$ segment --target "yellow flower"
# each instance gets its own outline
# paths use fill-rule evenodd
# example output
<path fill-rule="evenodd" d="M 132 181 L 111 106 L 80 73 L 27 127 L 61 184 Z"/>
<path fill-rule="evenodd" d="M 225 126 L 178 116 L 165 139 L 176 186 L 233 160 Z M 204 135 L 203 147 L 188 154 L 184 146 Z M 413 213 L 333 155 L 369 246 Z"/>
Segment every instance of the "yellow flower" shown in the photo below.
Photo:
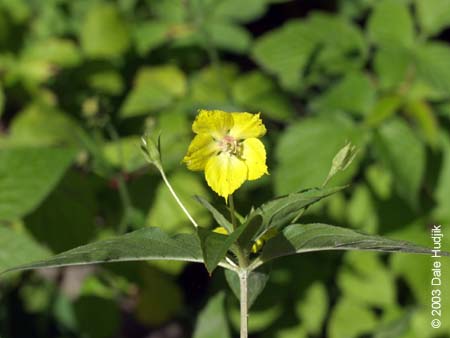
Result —
<path fill-rule="evenodd" d="M 205 171 L 205 177 L 208 184 L 217 194 L 226 199 L 247 180 L 255 180 L 268 173 L 266 162 L 266 152 L 263 144 L 258 138 L 266 134 L 266 129 L 261 120 L 259 114 L 241 113 L 230 113 L 219 110 L 200 110 L 198 115 L 192 126 L 192 130 L 196 135 L 192 141 L 183 160 L 187 165 L 188 169 L 195 171 Z"/>

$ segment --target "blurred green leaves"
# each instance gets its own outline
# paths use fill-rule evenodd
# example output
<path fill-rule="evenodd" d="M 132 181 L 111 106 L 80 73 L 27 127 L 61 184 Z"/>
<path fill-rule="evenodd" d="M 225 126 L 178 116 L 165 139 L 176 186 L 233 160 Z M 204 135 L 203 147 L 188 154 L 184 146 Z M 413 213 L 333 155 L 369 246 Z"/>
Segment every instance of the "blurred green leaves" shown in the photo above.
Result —
<path fill-rule="evenodd" d="M 88 12 L 81 26 L 80 38 L 82 48 L 86 55 L 92 58 L 115 58 L 121 56 L 128 48 L 130 44 L 130 36 L 127 25 L 117 7 L 112 4 L 105 3 L 95 4 Z"/>
<path fill-rule="evenodd" d="M 306 20 L 292 20 L 280 28 L 268 33 L 256 41 L 253 51 L 253 57 L 263 68 L 276 75 L 284 87 L 290 90 L 298 90 L 307 86 L 322 82 L 327 76 L 340 74 L 359 67 L 364 61 L 366 52 L 363 38 L 359 30 L 349 22 L 342 18 L 320 13 L 315 13 Z"/>
<path fill-rule="evenodd" d="M 3 271 L 11 267 L 20 265 L 29 262 L 31 256 L 37 259 L 44 258 L 50 254 L 48 250 L 35 242 L 29 235 L 23 231 L 19 232 L 4 226 L 0 226 L 0 270 Z"/>
<path fill-rule="evenodd" d="M 189 174 L 179 165 L 188 145 L 191 121 L 197 108 L 260 112 L 268 131 L 265 141 L 270 177 L 247 185 L 235 196 L 242 214 L 278 195 L 301 191 L 274 201 L 287 208 L 243 221 L 248 227 L 237 240 L 249 249 L 268 224 L 283 228 L 305 210 L 303 224 L 318 221 L 428 245 L 427 224 L 449 223 L 450 159 L 449 123 L 450 57 L 447 29 L 450 25 L 450 0 L 340 0 L 326 3 L 267 0 L 177 1 L 170 0 L 72 1 L 43 1 L 3 0 L 0 9 L 0 270 L 91 242 L 92 260 L 161 258 L 172 244 L 179 250 L 175 267 L 164 261 L 135 263 L 128 274 L 113 264 L 91 271 L 88 280 L 96 279 L 104 288 L 102 292 L 84 292 L 70 300 L 64 293 L 65 270 L 54 271 L 58 278 L 26 273 L 21 279 L 9 278 L 0 286 L 0 336 L 8 338 L 6 319 L 20 304 L 15 297 L 16 289 L 24 303 L 23 312 L 37 320 L 26 320 L 37 335 L 51 336 L 42 321 L 57 329 L 58 337 L 76 336 L 105 337 L 124 329 L 115 324 L 102 328 L 92 314 L 106 309 L 102 320 L 119 322 L 123 315 L 148 327 L 180 322 L 187 327 L 197 321 L 196 336 L 234 335 L 226 329 L 228 319 L 236 323 L 233 296 L 218 294 L 209 302 L 196 291 L 213 294 L 227 282 L 215 273 L 203 287 L 199 271 L 192 276 L 185 260 L 201 261 L 201 245 L 195 236 L 175 233 L 192 231 L 153 169 L 148 170 L 139 149 L 141 134 L 161 135 L 162 162 L 172 183 L 189 210 L 206 230 L 227 219 L 211 215 L 191 197 L 198 195 L 216 205 L 201 175 Z M 426 310 L 428 274 L 426 257 L 351 253 L 343 256 L 307 255 L 278 260 L 269 282 L 266 271 L 253 271 L 252 299 L 260 295 L 252 308 L 251 328 L 256 335 L 285 338 L 327 335 L 331 337 L 432 337 L 448 335 L 448 326 L 431 333 Z M 333 157 L 349 141 L 360 150 L 352 165 L 329 181 L 329 186 L 350 185 L 315 206 L 309 204 L 329 195 L 326 191 L 303 190 L 323 184 Z M 292 244 L 302 244 L 304 232 L 287 227 L 281 235 L 302 233 L 286 242 L 270 232 L 259 253 L 273 258 L 270 248 L 293 253 Z M 141 228 L 140 233 L 156 241 L 150 249 L 131 234 L 122 241 L 114 237 L 122 217 L 128 230 Z M 54 264 L 78 263 L 87 257 L 86 251 L 76 251 Z M 224 254 L 220 244 L 209 264 L 211 270 Z M 236 274 L 228 270 L 225 278 L 236 293 Z M 192 292 L 199 303 L 184 302 Z M 118 287 L 125 273 L 128 287 Z M 208 304 L 195 320 L 201 302 Z M 363 235 L 343 229 L 352 238 Z M 124 204 L 123 191 L 129 196 L 129 205 Z M 148 226 L 161 226 L 163 234 Z M 362 243 L 375 243 L 365 236 Z M 52 306 L 52 293 L 58 293 Z"/>
<path fill-rule="evenodd" d="M 275 187 L 278 194 L 285 194 L 291 192 L 296 189 L 299 190 L 304 189 L 310 186 L 320 186 L 325 179 L 329 169 L 331 160 L 337 152 L 348 140 L 360 147 L 363 145 L 363 133 L 351 120 L 341 115 L 335 116 L 323 116 L 306 119 L 301 122 L 291 125 L 280 138 L 275 152 L 275 156 L 279 163 L 274 174 Z M 342 184 L 352 176 L 357 168 L 358 156 L 354 162 L 345 173 L 337 175 L 332 184 Z"/>
<path fill-rule="evenodd" d="M 176 67 L 168 65 L 159 67 L 145 68 L 139 70 L 134 81 L 134 87 L 126 99 L 122 108 L 122 113 L 124 117 L 129 117 L 139 115 L 145 115 L 149 113 L 166 107 L 178 97 L 185 95 L 186 89 L 186 80 L 184 74 Z"/>
<path fill-rule="evenodd" d="M 206 307 L 203 309 L 198 318 L 197 324 L 193 336 L 195 338 L 208 338 L 212 337 L 223 338 L 230 338 L 231 336 L 226 317 L 224 310 L 224 303 L 225 295 L 222 291 L 210 299 Z"/>
<path fill-rule="evenodd" d="M 368 24 L 368 32 L 372 42 L 380 46 L 387 46 L 394 45 L 406 47 L 410 47 L 413 43 L 414 39 L 414 24 L 408 7 L 406 2 L 391 0 L 381 0 L 376 3 L 370 17 Z"/>
<path fill-rule="evenodd" d="M 35 209 L 56 185 L 72 162 L 74 158 L 75 153 L 73 149 L 55 148 L 13 148 L 0 150 L 0 220 L 14 220 L 22 217 Z"/>
<path fill-rule="evenodd" d="M 396 180 L 396 186 L 398 193 L 414 207 L 418 205 L 418 195 L 424 172 L 426 160 L 424 146 L 417 137 L 405 123 L 400 120 L 392 120 L 381 128 L 378 136 L 376 140 L 376 145 L 379 156 L 387 167 L 391 170 Z"/>

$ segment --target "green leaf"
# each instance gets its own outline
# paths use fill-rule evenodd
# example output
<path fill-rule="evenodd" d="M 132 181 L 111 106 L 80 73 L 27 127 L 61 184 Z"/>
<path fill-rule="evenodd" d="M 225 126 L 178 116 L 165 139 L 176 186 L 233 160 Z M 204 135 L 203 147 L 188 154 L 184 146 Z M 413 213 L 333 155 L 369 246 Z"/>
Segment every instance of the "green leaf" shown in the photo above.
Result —
<path fill-rule="evenodd" d="M 418 195 L 425 169 L 425 151 L 424 146 L 407 124 L 399 119 L 395 119 L 382 125 L 375 140 L 375 145 L 379 156 L 383 162 L 391 171 L 394 177 L 397 191 L 401 197 L 413 206 L 417 206 Z"/>
<path fill-rule="evenodd" d="M 347 187 L 336 187 L 332 188 L 313 188 L 294 193 L 274 199 L 261 205 L 250 217 L 254 217 L 254 215 L 260 215 L 262 218 L 261 227 L 259 233 L 264 233 L 273 228 L 280 230 L 284 227 L 294 222 L 303 210 L 325 198 L 338 192 L 346 188 Z"/>
<path fill-rule="evenodd" d="M 291 20 L 279 28 L 272 30 L 261 37 L 257 40 L 252 51 L 253 59 L 262 67 L 272 73 L 276 74 L 284 86 L 290 89 L 294 89 L 299 87 L 302 74 L 315 47 L 315 41 L 308 39 L 308 28 L 305 22 L 298 20 Z"/>
<path fill-rule="evenodd" d="M 209 211 L 218 225 L 224 227 L 228 232 L 229 233 L 233 232 L 233 227 L 231 223 L 225 218 L 223 214 L 216 209 L 211 203 L 202 197 L 197 195 L 193 197 Z"/>
<path fill-rule="evenodd" d="M 253 71 L 238 78 L 234 84 L 232 90 L 233 99 L 239 104 L 251 111 L 261 111 L 263 115 L 275 120 L 279 120 L 283 121 L 291 117 L 294 113 L 294 109 L 287 95 L 284 94 L 275 84 L 271 78 L 258 71 Z"/>
<path fill-rule="evenodd" d="M 121 56 L 128 48 L 130 44 L 130 38 L 127 24 L 119 12 L 117 6 L 111 3 L 98 3 L 90 8 L 82 24 L 80 36 L 82 49 L 89 57 L 105 59 L 117 57 Z"/>
<path fill-rule="evenodd" d="M 379 180 L 374 184 L 379 184 L 375 188 L 373 185 L 369 188 L 366 184 L 361 184 L 355 187 L 352 196 L 347 205 L 343 207 L 347 214 L 347 218 L 349 225 L 353 228 L 358 229 L 367 233 L 373 234 L 377 232 L 379 221 L 379 217 L 376 209 L 375 200 L 370 189 L 376 190 L 376 193 L 380 194 L 380 190 L 383 190 L 383 184 L 386 182 L 381 180 L 386 177 L 380 177 L 380 172 L 376 172 L 377 167 L 372 167 L 372 170 L 367 172 L 373 176 L 366 179 Z M 386 192 L 382 191 L 385 195 L 381 197 L 386 196 Z M 347 204 L 347 201 L 343 202 Z"/>
<path fill-rule="evenodd" d="M 166 107 L 170 104 L 177 98 L 181 97 L 186 94 L 187 86 L 186 79 L 184 73 L 175 66 L 169 65 L 161 65 L 163 66 L 147 67 L 141 68 L 138 72 L 134 81 L 134 87 L 127 96 L 123 105 L 120 113 L 122 117 L 130 117 L 144 115 Z"/>
<path fill-rule="evenodd" d="M 249 272 L 248 279 L 247 284 L 248 282 L 248 310 L 252 306 L 264 289 L 269 278 L 269 269 L 266 267 L 262 267 L 258 269 Z M 240 282 L 238 273 L 230 270 L 225 269 L 225 277 L 229 286 L 239 301 L 240 298 Z"/>
<path fill-rule="evenodd" d="M 419 99 L 417 100 L 412 100 L 408 102 L 404 109 L 407 114 L 412 117 L 412 118 L 421 129 L 421 133 L 429 145 L 433 147 L 437 146 L 439 128 L 437 119 L 434 114 L 432 107 L 424 100 Z"/>
<path fill-rule="evenodd" d="M 79 330 L 90 337 L 95 338 L 104 338 L 109 337 L 119 330 L 120 316 L 120 310 L 118 304 L 113 300 L 105 298 L 93 296 L 82 296 L 74 302 L 74 309 Z M 108 325 L 104 325 L 103 323 L 109 323 Z"/>
<path fill-rule="evenodd" d="M 373 307 L 385 308 L 396 304 L 396 299 L 395 280 L 389 271 L 379 258 L 379 254 L 371 252 L 359 253 L 361 252 L 350 252 L 345 255 L 343 268 L 338 271 L 337 282 L 344 297 L 348 298 Z"/>
<path fill-rule="evenodd" d="M 381 96 L 375 104 L 370 114 L 366 116 L 365 122 L 370 126 L 377 126 L 397 113 L 403 103 L 402 99 L 403 98 L 396 94 L 390 94 L 392 95 Z"/>
<path fill-rule="evenodd" d="M 382 48 L 378 48 L 375 53 L 373 61 L 374 69 L 377 74 L 380 88 L 386 90 L 397 88 L 403 84 L 407 79 L 408 72 L 413 64 L 414 60 L 411 51 L 398 45 L 391 45 L 387 46 L 382 46 Z"/>
<path fill-rule="evenodd" d="M 130 136 L 128 137 L 124 137 L 117 141 L 108 142 L 103 146 L 102 150 L 104 158 L 112 165 L 119 168 L 129 172 L 136 170 L 144 166 L 146 162 L 139 148 L 140 142 L 140 138 L 137 136 Z"/>
<path fill-rule="evenodd" d="M 383 46 L 393 46 L 391 45 L 410 46 L 413 44 L 415 35 L 414 28 L 414 23 L 410 12 L 407 3 L 405 2 L 394 0 L 382 0 L 377 2 L 372 13 L 371 13 L 368 24 L 368 32 L 371 39 L 374 43 Z"/>
<path fill-rule="evenodd" d="M 110 70 L 106 69 L 107 70 L 100 70 L 96 72 L 89 74 L 88 78 L 88 82 L 90 86 L 96 91 L 112 95 L 118 95 L 122 93 L 125 85 L 120 73 L 118 71 L 111 69 Z"/>
<path fill-rule="evenodd" d="M 437 207 L 433 210 L 433 214 L 442 223 L 446 223 L 450 222 L 450 208 L 448 208 L 448 202 L 450 199 L 450 139 L 447 133 L 441 132 L 440 136 L 440 140 L 441 150 L 443 154 L 443 158 L 441 167 L 439 171 L 436 187 L 433 195 L 437 203 Z"/>
<path fill-rule="evenodd" d="M 435 89 L 439 91 L 444 95 L 447 96 L 450 91 L 450 48 L 447 44 L 435 42 L 420 45 L 415 50 L 415 60 L 419 78 L 424 81 Z"/>
<path fill-rule="evenodd" d="M 140 277 L 142 281 L 139 292 L 139 296 L 135 311 L 136 318 L 141 322 L 154 327 L 162 325 L 175 316 L 183 305 L 183 293 L 176 281 L 166 274 L 155 268 L 151 268 L 145 269 L 139 269 Z"/>
<path fill-rule="evenodd" d="M 167 22 L 157 20 L 153 20 L 137 24 L 133 29 L 133 36 L 137 50 L 140 55 L 144 55 L 163 44 L 170 38 L 170 34 L 171 24 Z"/>
<path fill-rule="evenodd" d="M 438 33 L 442 30 L 450 25 L 450 0 L 414 0 L 416 11 L 421 30 L 428 36 L 434 35 Z"/>
<path fill-rule="evenodd" d="M 328 306 L 328 297 L 326 287 L 320 282 L 316 281 L 305 290 L 305 295 L 297 301 L 295 309 L 298 317 L 303 324 L 303 327 L 311 334 L 317 335 L 320 333 L 322 326 L 327 314 Z"/>
<path fill-rule="evenodd" d="M 365 16 L 370 8 L 377 0 L 340 0 L 338 3 L 339 9 L 339 13 L 347 17 L 355 19 L 359 19 Z"/>
<path fill-rule="evenodd" d="M 113 262 L 157 260 L 169 260 L 195 262 L 203 262 L 202 254 L 199 242 L 196 235 L 184 234 L 180 234 L 173 236 L 169 236 L 158 228 L 152 228 L 148 227 L 120 236 L 107 240 L 91 243 L 59 254 L 50 258 L 22 265 L 12 267 L 2 273 L 10 271 L 26 270 L 42 268 Z"/>
<path fill-rule="evenodd" d="M 215 21 L 208 24 L 206 28 L 207 29 L 213 44 L 222 49 L 227 50 L 238 53 L 243 53 L 247 51 L 250 45 L 252 39 L 251 35 L 245 28 L 235 24 L 231 22 L 221 21 Z"/>
<path fill-rule="evenodd" d="M 237 0 L 225 0 L 216 3 L 214 2 L 214 6 L 211 15 L 218 19 L 225 19 L 240 22 L 248 22 L 254 20 L 263 15 L 266 9 L 267 5 L 267 0 L 248 0 L 244 2 Z"/>
<path fill-rule="evenodd" d="M 94 225 L 99 213 L 98 201 L 94 187 L 95 182 L 93 176 L 87 176 L 75 171 L 68 171 L 64 178 L 60 181 L 58 185 L 49 195 L 38 208 L 24 218 L 25 225 L 32 235 L 41 243 L 46 245 L 54 252 L 61 252 L 88 242 L 92 239 L 96 229 Z"/>
<path fill-rule="evenodd" d="M 184 4 L 179 2 L 175 2 L 171 0 L 160 0 L 156 2 L 152 1 L 148 3 L 151 8 L 152 12 L 157 17 L 169 22 L 178 23 L 183 22 L 187 19 L 188 13 Z"/>
<path fill-rule="evenodd" d="M 355 72 L 345 75 L 339 82 L 313 101 L 311 105 L 314 110 L 323 111 L 329 111 L 340 110 L 352 113 L 359 116 L 368 114 L 372 108 L 375 98 L 375 90 L 374 86 L 368 77 L 361 72 Z"/>
<path fill-rule="evenodd" d="M 291 20 L 280 28 L 273 30 L 259 38 L 254 45 L 253 57 L 262 67 L 278 76 L 283 86 L 291 90 L 297 90 L 303 86 L 301 81 L 305 74 L 308 65 L 316 72 L 315 76 L 320 77 L 324 75 L 345 73 L 352 69 L 358 69 L 363 62 L 366 52 L 363 38 L 358 29 L 342 17 L 321 13 L 315 13 L 306 20 Z"/>
<path fill-rule="evenodd" d="M 238 70 L 235 65 L 227 64 L 222 64 L 220 71 L 215 67 L 208 67 L 194 74 L 191 81 L 191 98 L 194 104 L 202 107 L 209 106 L 213 107 L 229 105 L 229 96 L 227 89 L 231 87 L 237 76 Z"/>
<path fill-rule="evenodd" d="M 72 162 L 75 155 L 75 150 L 68 148 L 9 148 L 0 150 L 0 220 L 8 220 L 17 219 L 34 210 L 51 191 L 63 175 Z"/>
<path fill-rule="evenodd" d="M 9 139 L 11 143 L 15 144 L 31 146 L 31 147 L 42 146 L 59 145 L 64 144 L 74 146 L 80 146 L 82 137 L 83 131 L 76 121 L 67 114 L 53 107 L 43 104 L 33 103 L 20 112 L 11 123 Z"/>
<path fill-rule="evenodd" d="M 231 247 L 238 239 L 242 233 L 245 228 L 245 225 L 240 225 L 242 226 L 237 227 L 233 232 L 227 235 L 220 234 L 204 228 L 197 228 L 197 234 L 200 240 L 205 265 L 210 275 L 211 275 L 220 262 L 224 259 L 228 251 Z"/>
<path fill-rule="evenodd" d="M 333 310 L 328 327 L 328 334 L 330 338 L 340 338 L 344 337 L 349 338 L 355 338 L 360 336 L 365 333 L 371 332 L 375 327 L 377 323 L 377 319 L 374 312 L 373 312 L 368 308 L 358 303 L 357 301 L 345 298 L 341 298 Z"/>
<path fill-rule="evenodd" d="M 49 38 L 50 39 L 40 40 L 35 42 L 26 48 L 23 52 L 22 57 L 29 60 L 39 60 L 48 64 L 52 67 L 58 66 L 59 67 L 74 67 L 80 64 L 82 60 L 81 54 L 76 44 L 72 41 L 67 39 Z"/>
<path fill-rule="evenodd" d="M 312 13 L 308 20 L 310 34 L 310 38 L 314 39 L 317 44 L 315 48 L 316 58 L 311 60 L 311 73 L 308 79 L 312 84 L 324 82 L 328 82 L 327 76 L 333 77 L 339 74 L 343 75 L 353 71 L 361 69 L 364 65 L 367 54 L 367 49 L 364 37 L 358 26 L 346 19 L 338 15 L 334 15 L 318 12 Z"/>
<path fill-rule="evenodd" d="M 219 292 L 213 297 L 209 300 L 206 306 L 200 313 L 198 317 L 195 329 L 193 334 L 193 338 L 231 338 L 229 326 L 227 320 L 226 314 L 224 308 L 225 292 Z"/>
<path fill-rule="evenodd" d="M 294 224 L 287 227 L 278 235 L 267 242 L 263 249 L 261 259 L 263 263 L 273 259 L 284 256 L 316 251 L 335 250 L 363 250 L 368 251 L 399 252 L 429 254 L 431 253 L 431 249 L 403 241 L 393 240 L 377 236 L 368 235 L 345 228 L 325 224 L 316 223 L 312 224 Z"/>
<path fill-rule="evenodd" d="M 40 245 L 26 233 L 19 231 L 15 231 L 12 229 L 4 226 L 0 226 L 0 271 L 3 271 L 15 266 L 21 265 L 30 261 L 30 258 L 38 259 L 47 257 L 51 254 L 47 249 Z"/>
<path fill-rule="evenodd" d="M 336 153 L 349 141 L 356 145 L 359 149 L 363 149 L 363 130 L 359 128 L 349 119 L 344 116 L 338 115 L 324 116 L 304 119 L 292 125 L 280 136 L 275 151 L 275 155 L 278 165 L 274 171 L 275 190 L 277 194 L 285 194 L 303 189 L 309 186 L 321 186 L 328 173 L 331 162 Z M 350 167 L 344 172 L 340 173 L 333 178 L 332 184 L 343 184 L 351 178 L 357 169 L 362 156 L 358 156 Z"/>

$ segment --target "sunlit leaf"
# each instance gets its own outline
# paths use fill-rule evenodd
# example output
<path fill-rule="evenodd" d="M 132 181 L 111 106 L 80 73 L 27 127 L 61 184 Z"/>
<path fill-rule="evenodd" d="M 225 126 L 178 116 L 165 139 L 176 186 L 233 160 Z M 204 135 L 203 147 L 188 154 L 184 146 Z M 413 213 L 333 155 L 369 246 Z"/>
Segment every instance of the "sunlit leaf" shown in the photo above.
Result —
<path fill-rule="evenodd" d="M 418 20 L 421 28 L 428 36 L 437 34 L 443 29 L 450 25 L 450 0 L 415 0 L 414 2 L 416 7 L 417 15 Z"/>
<path fill-rule="evenodd" d="M 400 119 L 395 119 L 383 125 L 379 131 L 379 134 L 375 141 L 378 156 L 392 173 L 396 181 L 395 185 L 399 195 L 413 206 L 417 206 L 418 193 L 421 185 L 425 168 L 425 151 L 424 146 L 408 125 Z"/>
<path fill-rule="evenodd" d="M 414 40 L 414 25 L 412 17 L 407 4 L 405 2 L 393 0 L 381 0 L 376 3 L 373 11 L 369 19 L 368 26 L 368 33 L 374 43 L 387 46 L 393 45 L 410 46 Z"/>
<path fill-rule="evenodd" d="M 357 126 L 345 116 L 329 116 L 325 114 L 323 116 L 305 119 L 291 125 L 279 138 L 275 152 L 275 157 L 278 163 L 274 171 L 275 190 L 277 194 L 286 194 L 313 186 L 320 186 L 325 179 L 330 168 L 331 162 L 336 153 L 349 141 L 356 145 L 362 153 L 365 138 L 364 131 Z M 345 171 L 336 175 L 330 183 L 334 185 L 345 184 L 354 174 L 358 167 L 361 156 L 357 156 L 352 165 Z"/>
<path fill-rule="evenodd" d="M 127 24 L 119 12 L 117 7 L 112 4 L 106 3 L 99 3 L 91 7 L 82 25 L 81 32 L 81 45 L 85 53 L 92 58 L 102 58 L 117 57 L 123 54 L 128 48 L 130 44 L 130 36 Z"/>

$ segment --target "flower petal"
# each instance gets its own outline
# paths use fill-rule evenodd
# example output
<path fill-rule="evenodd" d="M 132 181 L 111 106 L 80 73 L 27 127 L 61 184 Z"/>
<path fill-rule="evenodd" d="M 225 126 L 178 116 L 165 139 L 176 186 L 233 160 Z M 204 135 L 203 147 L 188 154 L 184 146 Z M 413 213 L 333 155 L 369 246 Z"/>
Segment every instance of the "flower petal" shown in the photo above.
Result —
<path fill-rule="evenodd" d="M 224 152 L 216 156 L 213 156 L 207 163 L 205 169 L 205 175 L 208 185 L 219 195 L 224 197 L 226 201 L 229 195 L 230 195 L 244 183 L 247 177 L 247 166 L 243 161 L 236 157 Z"/>
<path fill-rule="evenodd" d="M 263 175 L 268 173 L 268 169 L 266 165 L 266 153 L 265 148 L 262 142 L 255 138 L 250 138 L 243 141 L 243 153 L 242 157 L 244 160 L 248 168 L 248 180 L 254 180 L 259 178 Z"/>
<path fill-rule="evenodd" d="M 253 137 L 256 138 L 263 136 L 266 133 L 266 129 L 260 117 L 260 114 L 253 114 L 244 112 L 242 113 L 231 113 L 234 123 L 229 133 L 232 136 L 240 140 Z"/>
<path fill-rule="evenodd" d="M 183 157 L 183 162 L 187 164 L 188 169 L 195 171 L 204 170 L 206 165 L 207 161 L 213 156 L 220 150 L 217 144 L 211 136 L 206 134 L 199 134 L 201 135 L 196 135 L 189 146 L 188 151 L 184 158 Z"/>
<path fill-rule="evenodd" d="M 198 115 L 193 123 L 192 128 L 193 132 L 197 134 L 208 134 L 216 139 L 220 139 L 226 135 L 229 130 L 233 127 L 233 119 L 232 114 L 219 110 L 200 110 Z"/>

